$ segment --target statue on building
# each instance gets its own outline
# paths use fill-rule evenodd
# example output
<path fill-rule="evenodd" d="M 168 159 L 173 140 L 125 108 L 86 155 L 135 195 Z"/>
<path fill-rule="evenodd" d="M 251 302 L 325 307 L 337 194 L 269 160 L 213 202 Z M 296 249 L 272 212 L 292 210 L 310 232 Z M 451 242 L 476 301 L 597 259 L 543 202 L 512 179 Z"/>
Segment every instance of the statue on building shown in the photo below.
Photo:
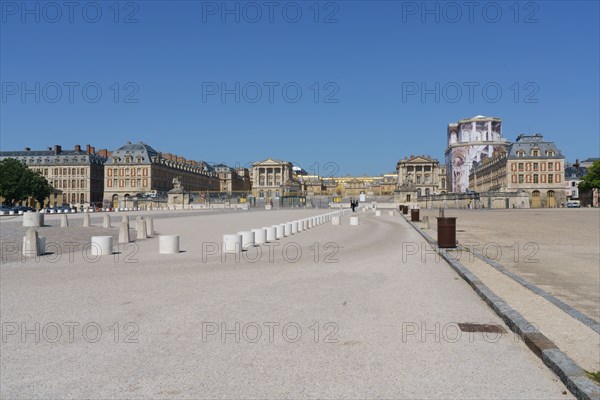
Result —
<path fill-rule="evenodd" d="M 173 187 L 175 190 L 182 190 L 183 188 L 181 182 L 181 178 L 180 176 L 176 176 L 172 181 Z"/>

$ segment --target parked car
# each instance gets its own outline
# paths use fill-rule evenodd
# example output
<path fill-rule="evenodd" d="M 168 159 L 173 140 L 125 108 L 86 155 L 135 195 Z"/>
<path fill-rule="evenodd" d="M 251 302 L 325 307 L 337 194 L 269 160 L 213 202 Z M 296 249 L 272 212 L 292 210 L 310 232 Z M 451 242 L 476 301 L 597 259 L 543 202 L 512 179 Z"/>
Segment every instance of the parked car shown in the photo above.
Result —
<path fill-rule="evenodd" d="M 567 203 L 567 207 L 570 208 L 580 208 L 581 206 L 579 201 L 575 200 L 571 201 L 568 201 Z"/>
<path fill-rule="evenodd" d="M 36 211 L 34 208 L 27 206 L 17 206 L 13 208 L 13 212 L 14 210 L 17 214 L 20 211 L 26 212 L 33 211 L 31 212 Z"/>
<path fill-rule="evenodd" d="M 0 211 L 8 213 L 9 211 L 13 211 L 13 209 L 12 208 L 5 205 L 0 205 Z"/>

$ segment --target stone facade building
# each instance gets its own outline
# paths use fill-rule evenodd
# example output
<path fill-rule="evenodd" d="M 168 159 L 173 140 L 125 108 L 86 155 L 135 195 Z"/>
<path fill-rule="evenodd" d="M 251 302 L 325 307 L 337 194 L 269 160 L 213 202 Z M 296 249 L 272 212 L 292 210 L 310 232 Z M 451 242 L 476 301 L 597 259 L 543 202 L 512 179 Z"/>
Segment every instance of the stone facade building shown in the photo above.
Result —
<path fill-rule="evenodd" d="M 290 162 L 268 158 L 269 159 L 254 163 L 252 167 L 252 192 L 254 197 L 260 199 L 265 199 L 268 201 L 274 198 L 278 198 L 284 195 L 300 194 L 300 183 L 294 177 L 293 170 L 293 166 Z"/>
<path fill-rule="evenodd" d="M 446 167 L 440 164 L 438 160 L 425 155 L 417 156 L 412 155 L 397 162 L 396 171 L 397 169 L 397 188 L 410 186 L 414 187 L 417 197 L 438 194 L 442 194 L 447 192 L 447 174 Z"/>
<path fill-rule="evenodd" d="M 150 194 L 165 197 L 167 192 L 173 188 L 174 179 L 178 177 L 183 188 L 187 192 L 204 191 L 220 191 L 220 182 L 218 176 L 209 165 L 201 161 L 192 161 L 172 155 L 167 158 L 144 142 L 134 143 L 129 142 L 111 153 L 105 165 L 105 182 L 104 203 L 113 207 L 135 207 L 135 198 Z"/>
<path fill-rule="evenodd" d="M 509 146 L 507 150 L 498 149 L 491 158 L 487 158 L 474 165 L 469 176 L 469 187 L 476 192 L 513 191 L 524 191 L 528 194 L 531 208 L 548 207 L 559 207 L 566 202 L 564 186 L 564 157 L 553 142 L 544 141 L 541 134 L 534 135 L 519 135 L 514 143 Z"/>
<path fill-rule="evenodd" d="M 217 164 L 212 167 L 219 178 L 220 182 L 220 191 L 224 193 L 243 192 L 249 192 L 251 189 L 251 184 L 248 169 L 240 168 L 235 169 L 224 164 Z"/>
<path fill-rule="evenodd" d="M 22 151 L 6 151 L 0 152 L 0 159 L 13 158 L 21 161 L 30 169 L 43 175 L 52 186 L 54 190 L 43 206 L 50 206 L 70 205 L 74 207 L 85 207 L 102 202 L 104 185 L 104 166 L 108 152 L 104 149 L 96 153 L 95 148 L 89 145 L 83 150 L 80 145 L 75 145 L 73 150 L 63 150 L 61 145 L 56 145 L 45 150 L 33 150 L 26 148 Z M 38 204 L 39 208 L 43 207 Z"/>

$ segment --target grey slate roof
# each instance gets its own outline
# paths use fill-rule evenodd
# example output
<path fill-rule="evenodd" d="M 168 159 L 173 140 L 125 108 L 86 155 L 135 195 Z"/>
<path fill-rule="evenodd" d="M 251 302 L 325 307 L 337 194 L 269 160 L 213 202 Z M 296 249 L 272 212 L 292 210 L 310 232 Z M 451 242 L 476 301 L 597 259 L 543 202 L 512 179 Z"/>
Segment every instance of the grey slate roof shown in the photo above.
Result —
<path fill-rule="evenodd" d="M 507 151 L 509 159 L 546 158 L 557 159 L 563 159 L 564 157 L 560 150 L 556 146 L 554 142 L 544 141 L 542 134 L 537 134 L 535 135 L 519 135 L 516 140 L 509 146 Z M 538 157 L 532 157 L 530 150 L 536 149 L 540 151 Z M 547 156 L 545 151 L 553 151 L 555 156 Z M 517 153 L 521 150 L 525 152 L 524 157 L 519 157 Z"/>

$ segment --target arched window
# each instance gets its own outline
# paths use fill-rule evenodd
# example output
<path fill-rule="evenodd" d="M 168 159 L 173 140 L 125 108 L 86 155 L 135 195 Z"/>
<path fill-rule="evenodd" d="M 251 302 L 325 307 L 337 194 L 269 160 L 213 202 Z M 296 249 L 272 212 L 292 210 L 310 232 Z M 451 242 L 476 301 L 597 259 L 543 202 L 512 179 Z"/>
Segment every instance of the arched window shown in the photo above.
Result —
<path fill-rule="evenodd" d="M 430 194 L 430 189 L 428 188 L 426 188 L 425 192 L 426 196 L 429 196 Z"/>
<path fill-rule="evenodd" d="M 417 197 L 421 197 L 422 193 L 420 188 L 418 189 L 417 190 Z"/>

